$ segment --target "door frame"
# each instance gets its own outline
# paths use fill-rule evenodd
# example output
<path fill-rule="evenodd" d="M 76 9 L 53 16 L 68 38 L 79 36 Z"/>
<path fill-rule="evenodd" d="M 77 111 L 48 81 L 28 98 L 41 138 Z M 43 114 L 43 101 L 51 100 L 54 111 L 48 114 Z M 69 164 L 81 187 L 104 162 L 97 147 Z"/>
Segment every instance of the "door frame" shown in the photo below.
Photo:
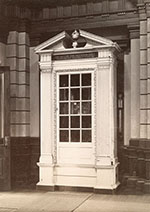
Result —
<path fill-rule="evenodd" d="M 3 113 L 4 111 L 3 118 L 3 131 L 1 141 L 1 169 L 0 186 L 0 190 L 10 190 L 11 188 L 11 155 L 10 136 L 10 71 L 9 67 L 5 66 L 1 66 L 3 67 L 0 67 L 0 74 L 4 74 L 3 81 L 3 87 L 4 85 L 3 92 L 4 90 L 3 98 L 4 104 Z"/>

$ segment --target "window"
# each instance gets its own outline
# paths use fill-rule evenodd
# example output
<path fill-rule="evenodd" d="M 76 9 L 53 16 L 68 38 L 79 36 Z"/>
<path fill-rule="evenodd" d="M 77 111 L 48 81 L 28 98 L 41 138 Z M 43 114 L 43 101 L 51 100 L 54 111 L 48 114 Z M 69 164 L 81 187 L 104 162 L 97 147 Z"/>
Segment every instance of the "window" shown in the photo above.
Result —
<path fill-rule="evenodd" d="M 58 119 L 59 127 L 59 142 L 92 142 L 92 73 L 75 73 L 73 74 L 59 74 L 59 92 L 58 96 L 59 100 L 59 115 Z"/>

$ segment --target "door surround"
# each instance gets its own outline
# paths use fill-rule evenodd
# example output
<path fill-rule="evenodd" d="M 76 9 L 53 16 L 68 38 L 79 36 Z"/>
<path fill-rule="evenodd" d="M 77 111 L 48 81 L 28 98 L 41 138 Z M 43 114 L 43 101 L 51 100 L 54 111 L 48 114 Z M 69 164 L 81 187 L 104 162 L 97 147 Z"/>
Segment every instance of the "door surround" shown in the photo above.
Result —
<path fill-rule="evenodd" d="M 37 187 L 46 186 L 54 188 L 56 186 L 89 187 L 95 190 L 99 189 L 114 190 L 119 186 L 118 177 L 117 141 L 117 116 L 116 112 L 117 96 L 116 54 L 119 50 L 119 46 L 108 39 L 103 38 L 81 30 L 76 32 L 77 38 L 72 37 L 72 44 L 73 48 L 68 48 L 64 47 L 64 40 L 71 39 L 67 33 L 63 32 L 43 43 L 34 49 L 40 55 L 40 59 L 39 63 L 41 71 L 40 80 L 41 78 L 41 153 L 40 160 L 38 164 L 40 168 L 40 178 Z M 92 128 L 93 132 L 93 138 L 92 145 L 87 143 L 86 144 L 78 143 L 71 144 L 61 143 L 57 145 L 59 140 L 58 131 L 58 111 L 60 111 L 57 104 L 58 94 L 58 74 L 69 73 L 71 76 L 75 73 L 86 73 L 86 70 L 93 71 L 94 75 L 93 94 L 95 100 L 93 101 L 95 110 L 93 114 L 95 117 Z M 87 44 L 81 47 L 77 47 L 79 42 L 79 36 Z M 86 147 L 91 145 L 92 150 L 88 152 L 85 151 Z M 70 145 L 74 147 L 67 152 L 67 150 Z M 90 156 L 94 158 L 90 164 Z M 73 157 L 72 164 L 68 161 Z M 83 155 L 87 160 L 82 161 Z M 78 150 L 82 146 L 82 151 Z M 77 160 L 77 156 L 79 156 L 80 160 Z M 62 145 L 65 149 L 61 149 Z M 58 159 L 60 155 L 61 160 Z"/>

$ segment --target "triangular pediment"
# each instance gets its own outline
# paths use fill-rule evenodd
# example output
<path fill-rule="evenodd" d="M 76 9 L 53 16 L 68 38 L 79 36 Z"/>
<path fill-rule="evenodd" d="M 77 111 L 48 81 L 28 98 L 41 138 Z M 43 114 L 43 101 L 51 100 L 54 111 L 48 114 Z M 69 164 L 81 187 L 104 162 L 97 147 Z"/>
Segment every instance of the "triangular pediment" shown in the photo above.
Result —
<path fill-rule="evenodd" d="M 71 48 L 75 48 L 75 49 L 92 47 L 101 46 L 112 46 L 113 44 L 114 43 L 110 40 L 85 31 L 84 30 L 80 30 L 76 31 L 76 30 L 70 35 L 64 31 L 49 39 L 36 47 L 35 50 L 38 53 L 43 51 L 52 50 L 63 50 Z M 73 35 L 77 35 L 74 33 L 77 33 L 78 38 L 74 37 Z"/>

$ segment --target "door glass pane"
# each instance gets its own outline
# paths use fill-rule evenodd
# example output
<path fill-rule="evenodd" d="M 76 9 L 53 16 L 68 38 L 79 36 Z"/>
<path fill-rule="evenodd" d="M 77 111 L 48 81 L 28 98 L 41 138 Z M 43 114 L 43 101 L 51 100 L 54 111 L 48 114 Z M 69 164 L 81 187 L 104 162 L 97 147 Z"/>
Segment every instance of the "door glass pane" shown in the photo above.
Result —
<path fill-rule="evenodd" d="M 75 102 L 71 103 L 71 114 L 80 114 L 80 103 L 78 102 Z"/>
<path fill-rule="evenodd" d="M 69 93 L 68 89 L 60 89 L 60 99 L 61 101 L 65 101 L 68 100 Z"/>
<path fill-rule="evenodd" d="M 82 128 L 91 128 L 91 116 L 82 116 Z"/>
<path fill-rule="evenodd" d="M 71 100 L 80 100 L 80 89 L 78 88 L 73 88 L 75 89 L 71 89 Z"/>
<path fill-rule="evenodd" d="M 60 114 L 68 114 L 68 103 L 60 103 Z"/>
<path fill-rule="evenodd" d="M 82 130 L 82 142 L 91 142 L 92 138 L 91 140 L 91 130 Z"/>
<path fill-rule="evenodd" d="M 83 102 L 82 105 L 82 114 L 91 114 L 91 102 Z"/>
<path fill-rule="evenodd" d="M 75 75 L 71 75 L 71 86 L 80 86 L 80 75 L 78 74 L 73 74 Z"/>
<path fill-rule="evenodd" d="M 82 74 L 82 86 L 91 86 L 91 74 Z"/>
<path fill-rule="evenodd" d="M 59 118 L 59 138 L 60 142 L 91 142 L 92 140 L 92 100 L 92 86 L 91 88 L 92 82 L 92 74 L 90 73 L 80 73 L 76 74 L 72 73 L 63 75 L 59 75 Z"/>
<path fill-rule="evenodd" d="M 78 130 L 71 130 L 71 142 L 80 142 L 80 131 Z"/>
<path fill-rule="evenodd" d="M 71 117 L 71 128 L 80 128 L 80 117 L 78 116 L 75 116 Z"/>
<path fill-rule="evenodd" d="M 69 131 L 67 130 L 60 130 L 60 142 L 69 142 Z"/>
<path fill-rule="evenodd" d="M 83 88 L 82 91 L 82 100 L 91 100 L 91 88 Z"/>
<path fill-rule="evenodd" d="M 60 128 L 68 128 L 69 126 L 69 117 L 65 116 L 61 116 L 63 117 L 60 117 Z"/>
<path fill-rule="evenodd" d="M 60 79 L 59 84 L 60 87 L 68 87 L 68 75 L 60 75 Z"/>

